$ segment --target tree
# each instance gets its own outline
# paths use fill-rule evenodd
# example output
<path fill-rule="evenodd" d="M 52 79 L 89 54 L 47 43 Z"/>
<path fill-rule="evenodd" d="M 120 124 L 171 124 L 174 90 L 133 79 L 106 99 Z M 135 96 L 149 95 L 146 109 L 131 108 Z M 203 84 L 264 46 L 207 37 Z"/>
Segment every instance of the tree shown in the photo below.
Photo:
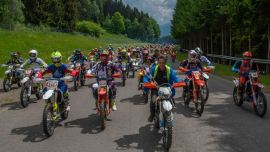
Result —
<path fill-rule="evenodd" d="M 1 0 L 0 3 L 0 22 L 5 24 L 9 24 L 9 25 L 13 26 L 17 23 L 22 23 L 24 20 L 24 15 L 22 9 L 24 9 L 24 6 L 21 0 Z"/>
<path fill-rule="evenodd" d="M 112 32 L 117 34 L 124 33 L 125 31 L 124 17 L 119 13 L 121 12 L 115 12 L 111 20 Z"/>

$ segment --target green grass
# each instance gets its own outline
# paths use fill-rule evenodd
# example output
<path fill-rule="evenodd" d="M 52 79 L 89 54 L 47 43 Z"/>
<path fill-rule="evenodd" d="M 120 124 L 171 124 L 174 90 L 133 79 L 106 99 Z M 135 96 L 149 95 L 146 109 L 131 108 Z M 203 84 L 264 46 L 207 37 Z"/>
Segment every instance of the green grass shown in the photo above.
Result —
<path fill-rule="evenodd" d="M 17 51 L 21 52 L 24 58 L 28 58 L 28 51 L 31 49 L 37 49 L 39 52 L 39 56 L 47 62 L 50 63 L 50 56 L 51 52 L 55 49 L 59 50 L 62 54 L 65 61 L 71 54 L 74 49 L 79 48 L 83 50 L 86 50 L 85 53 L 94 48 L 102 47 L 106 47 L 111 44 L 116 47 L 116 46 L 123 45 L 123 46 L 136 43 L 142 43 L 141 41 L 133 40 L 126 37 L 122 35 L 115 35 L 106 33 L 98 38 L 87 36 L 82 35 L 77 33 L 73 34 L 54 32 L 47 31 L 39 32 L 27 30 L 15 31 L 9 31 L 0 29 L 0 64 L 4 63 L 10 58 L 9 54 L 13 51 Z M 0 67 L 0 77 L 2 77 L 4 69 Z"/>
<path fill-rule="evenodd" d="M 231 66 L 227 65 L 225 65 L 216 63 L 214 64 L 215 66 L 215 70 L 214 68 L 213 74 L 217 75 L 218 76 L 222 77 L 229 80 L 233 80 L 234 77 L 237 77 L 237 73 L 232 72 L 231 68 L 232 68 Z M 266 91 L 269 91 L 270 89 L 270 75 L 268 74 L 266 75 L 260 75 L 260 80 L 262 84 L 266 86 Z M 182 61 L 186 59 L 187 59 L 187 53 L 178 53 L 177 55 L 177 59 L 180 61 Z"/>

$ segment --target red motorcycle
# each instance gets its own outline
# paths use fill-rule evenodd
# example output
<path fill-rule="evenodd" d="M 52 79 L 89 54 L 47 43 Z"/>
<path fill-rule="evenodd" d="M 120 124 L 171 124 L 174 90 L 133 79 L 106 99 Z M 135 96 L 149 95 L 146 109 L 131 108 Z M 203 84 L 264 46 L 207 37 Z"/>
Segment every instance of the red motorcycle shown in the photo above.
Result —
<path fill-rule="evenodd" d="M 95 76 L 89 73 L 84 76 L 87 78 L 97 78 L 98 90 L 98 97 L 96 106 L 97 112 L 97 113 L 99 116 L 102 130 L 104 130 L 106 126 L 105 121 L 107 120 L 107 116 L 110 114 L 111 104 L 110 106 L 111 98 L 109 95 L 109 86 L 108 82 L 109 82 L 108 78 L 102 78 L 98 76 Z M 112 75 L 112 78 L 121 78 L 121 74 L 117 73 Z"/>
<path fill-rule="evenodd" d="M 208 98 L 209 92 L 208 85 L 207 87 L 207 82 L 206 80 L 210 77 L 206 74 L 209 73 L 213 70 L 210 68 L 204 68 L 201 72 L 201 70 L 192 71 L 191 74 L 186 77 L 189 80 L 187 85 L 184 89 L 183 92 L 183 96 L 186 107 L 187 105 L 188 107 L 191 100 L 195 105 L 195 107 L 197 114 L 201 115 L 203 113 L 204 109 L 204 105 L 205 105 Z M 179 70 L 184 73 L 188 72 L 189 70 L 185 68 L 181 67 Z"/>
<path fill-rule="evenodd" d="M 171 59 L 174 64 L 176 59 L 176 54 L 173 50 L 171 53 Z"/>
<path fill-rule="evenodd" d="M 73 78 L 75 92 L 76 90 L 77 92 L 79 85 L 84 86 L 85 84 L 85 77 L 84 73 L 85 69 L 80 62 L 74 62 L 71 66 L 73 70 L 77 71 L 76 72 L 76 74 Z"/>

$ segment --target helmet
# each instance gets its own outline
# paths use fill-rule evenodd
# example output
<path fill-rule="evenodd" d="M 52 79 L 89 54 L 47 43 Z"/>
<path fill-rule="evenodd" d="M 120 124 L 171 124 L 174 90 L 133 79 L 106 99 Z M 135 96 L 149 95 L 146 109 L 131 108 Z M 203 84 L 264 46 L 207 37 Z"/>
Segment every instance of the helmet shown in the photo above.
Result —
<path fill-rule="evenodd" d="M 62 59 L 62 56 L 60 52 L 58 51 L 54 51 L 51 55 L 52 62 L 55 64 L 58 63 L 60 63 Z"/>
<path fill-rule="evenodd" d="M 143 55 L 144 53 L 145 55 L 150 53 L 149 52 L 147 49 L 144 49 L 143 51 Z"/>
<path fill-rule="evenodd" d="M 243 57 L 246 58 L 252 58 L 252 53 L 249 51 L 247 51 L 243 53 Z"/>
<path fill-rule="evenodd" d="M 196 58 L 197 54 L 198 53 L 194 50 L 190 50 L 188 55 L 189 59 Z"/>
<path fill-rule="evenodd" d="M 74 52 L 75 55 L 81 55 L 81 50 L 79 49 L 75 49 Z"/>
<path fill-rule="evenodd" d="M 38 52 L 35 50 L 30 50 L 29 53 L 30 59 L 33 60 L 37 58 Z"/>
<path fill-rule="evenodd" d="M 127 50 L 125 49 L 123 49 L 119 52 L 123 55 L 125 55 L 127 52 Z"/>
<path fill-rule="evenodd" d="M 11 58 L 17 59 L 19 56 L 20 55 L 16 52 L 14 52 L 10 54 L 11 56 Z"/>
<path fill-rule="evenodd" d="M 203 53 L 202 49 L 198 47 L 196 47 L 195 50 L 197 53 L 197 54 L 202 55 Z"/>
<path fill-rule="evenodd" d="M 109 52 L 105 50 L 102 50 L 100 56 L 109 56 Z"/>

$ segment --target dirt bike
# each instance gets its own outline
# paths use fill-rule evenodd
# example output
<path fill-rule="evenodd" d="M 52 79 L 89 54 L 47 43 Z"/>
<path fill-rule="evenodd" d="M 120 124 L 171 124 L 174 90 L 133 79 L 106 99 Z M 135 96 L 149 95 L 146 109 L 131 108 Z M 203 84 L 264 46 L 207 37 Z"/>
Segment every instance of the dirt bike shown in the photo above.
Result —
<path fill-rule="evenodd" d="M 89 73 L 85 75 L 87 76 L 85 77 L 90 78 L 97 78 L 98 89 L 97 90 L 97 100 L 96 107 L 100 120 L 101 129 L 104 130 L 106 126 L 106 122 L 107 118 L 110 113 L 111 105 L 111 97 L 109 92 L 110 90 L 108 82 L 109 82 L 109 79 L 103 76 L 95 76 Z M 112 78 L 121 78 L 121 75 L 117 73 L 112 75 Z"/>
<path fill-rule="evenodd" d="M 76 71 L 76 76 L 73 77 L 74 89 L 76 92 L 78 89 L 79 85 L 84 86 L 85 84 L 85 79 L 84 72 L 85 70 L 83 66 L 82 67 L 82 63 L 78 62 L 74 62 L 72 66 L 71 64 L 72 69 Z"/>
<path fill-rule="evenodd" d="M 239 78 L 235 78 L 233 81 L 235 85 L 233 92 L 234 103 L 238 106 L 240 106 L 244 103 L 242 102 L 248 102 L 253 103 L 253 106 L 256 114 L 261 117 L 264 117 L 267 111 L 267 101 L 265 96 L 263 92 L 262 93 L 262 88 L 264 88 L 264 86 L 260 83 L 259 82 L 259 77 L 257 72 L 255 71 L 251 71 L 248 75 L 248 79 L 244 86 L 245 89 L 243 90 L 242 99 L 240 93 L 238 89 L 239 87 Z"/>
<path fill-rule="evenodd" d="M 204 68 L 203 71 L 199 70 L 197 70 L 191 71 L 191 75 L 187 75 L 186 79 L 188 79 L 188 83 L 186 87 L 184 88 L 183 92 L 183 96 L 185 104 L 188 107 L 191 100 L 195 105 L 195 107 L 197 114 L 202 115 L 203 111 L 204 111 L 204 107 L 208 99 L 209 94 L 209 90 L 207 84 L 205 80 L 210 78 L 209 77 L 207 74 L 208 73 L 209 73 L 213 70 L 210 68 Z M 181 67 L 179 70 L 184 73 L 188 72 L 190 70 Z"/>
<path fill-rule="evenodd" d="M 43 97 L 45 101 L 45 106 L 43 112 L 43 121 L 42 119 L 43 128 L 45 135 L 48 137 L 52 136 L 57 125 L 60 119 L 64 120 L 68 118 L 69 110 L 69 104 L 68 100 L 70 99 L 64 97 L 63 93 L 58 87 L 60 81 L 72 81 L 74 77 L 70 76 L 67 76 L 63 78 L 49 78 L 43 79 L 39 78 L 35 79 L 36 84 L 37 83 L 44 83 L 45 81 L 45 91 Z"/>
<path fill-rule="evenodd" d="M 128 79 L 129 73 L 129 67 L 127 63 L 125 62 L 121 62 L 120 66 L 122 73 L 122 85 L 125 86 L 126 82 L 127 77 Z"/>
<path fill-rule="evenodd" d="M 20 99 L 22 107 L 27 107 L 29 103 L 31 95 L 34 94 L 38 100 L 41 99 L 42 95 L 43 88 L 43 84 L 39 83 L 39 84 L 34 83 L 34 79 L 36 78 L 37 71 L 38 73 L 40 70 L 40 68 L 35 68 L 37 69 L 29 69 L 25 70 L 25 76 L 21 81 L 22 87 L 20 95 Z"/>
<path fill-rule="evenodd" d="M 177 53 L 173 52 L 171 54 L 171 59 L 174 64 L 176 59 L 176 54 Z"/>
<path fill-rule="evenodd" d="M 139 69 L 140 65 L 139 65 L 141 60 L 139 59 L 141 58 L 137 58 L 135 59 L 131 59 L 132 64 L 132 68 L 130 70 L 132 73 L 132 78 L 136 77 L 135 76 L 135 72 Z"/>
<path fill-rule="evenodd" d="M 166 84 L 159 85 L 155 82 L 150 82 L 148 83 L 144 83 L 144 87 L 152 90 L 151 93 L 151 102 L 154 102 L 155 106 L 154 125 L 155 123 L 156 128 L 161 130 L 162 132 L 163 145 L 167 152 L 170 148 L 172 144 L 173 124 L 173 114 L 172 110 L 173 108 L 174 102 L 172 98 L 172 88 L 182 87 L 186 85 L 185 82 L 180 82 L 172 84 L 174 85 Z"/>
<path fill-rule="evenodd" d="M 23 70 L 20 67 L 19 69 L 20 65 L 21 64 L 16 64 L 10 65 L 2 64 L 2 67 L 8 67 L 8 68 L 5 72 L 5 77 L 3 81 L 3 88 L 5 92 L 7 92 L 11 90 L 13 84 L 17 84 L 19 88 L 20 86 L 21 88 L 20 80 L 21 82 L 22 76 L 18 73 L 22 73 Z"/>

